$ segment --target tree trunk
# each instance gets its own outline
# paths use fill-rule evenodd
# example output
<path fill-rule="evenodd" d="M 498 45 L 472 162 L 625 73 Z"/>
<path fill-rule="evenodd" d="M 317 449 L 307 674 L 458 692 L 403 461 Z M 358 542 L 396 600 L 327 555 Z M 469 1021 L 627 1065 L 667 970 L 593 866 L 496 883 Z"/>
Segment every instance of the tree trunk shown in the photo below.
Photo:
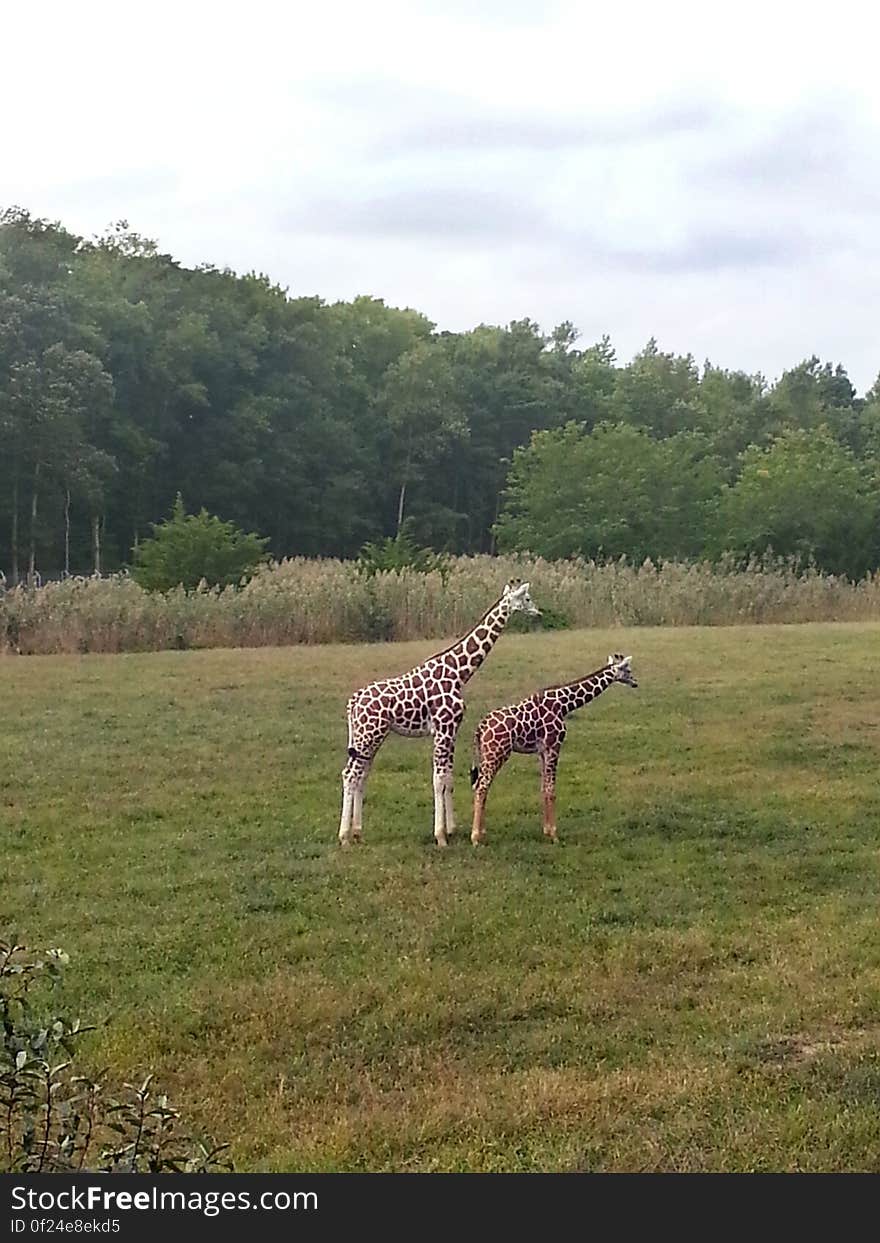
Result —
<path fill-rule="evenodd" d="M 489 552 L 492 556 L 496 555 L 497 547 L 497 539 L 495 529 L 500 513 L 502 492 L 498 491 L 496 495 L 495 512 L 495 517 L 490 531 Z"/>
<path fill-rule="evenodd" d="M 65 507 L 64 511 L 65 527 L 64 554 L 64 569 L 65 577 L 69 577 L 70 570 L 70 492 L 67 488 L 65 495 Z"/>
<path fill-rule="evenodd" d="M 405 462 L 403 469 L 403 481 L 400 488 L 397 521 L 397 529 L 396 534 L 400 536 L 404 518 L 405 499 L 408 480 L 413 459 L 412 438 L 411 433 L 410 435 Z"/>
<path fill-rule="evenodd" d="M 92 515 L 92 538 L 93 560 L 93 574 L 100 576 L 101 572 L 101 548 L 100 517 L 97 515 Z"/>
<path fill-rule="evenodd" d="M 38 497 L 40 465 L 38 461 L 34 469 L 33 486 L 31 507 L 29 563 L 28 574 L 28 586 L 34 586 L 36 570 L 35 562 L 36 556 L 36 528 L 38 509 Z"/>
<path fill-rule="evenodd" d="M 17 465 L 13 476 L 12 497 L 11 544 L 11 571 L 12 585 L 17 587 L 19 580 L 18 549 L 19 514 L 19 486 Z"/>

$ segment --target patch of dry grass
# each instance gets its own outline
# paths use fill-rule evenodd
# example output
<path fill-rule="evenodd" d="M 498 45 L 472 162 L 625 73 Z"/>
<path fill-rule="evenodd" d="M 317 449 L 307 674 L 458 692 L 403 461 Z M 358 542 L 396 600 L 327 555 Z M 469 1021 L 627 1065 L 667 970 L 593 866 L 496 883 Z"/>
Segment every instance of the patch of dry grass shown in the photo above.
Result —
<path fill-rule="evenodd" d="M 531 580 L 533 594 L 548 619 L 560 627 L 673 626 L 880 620 L 880 571 L 857 583 L 812 571 L 800 574 L 787 562 L 755 561 L 742 569 L 733 563 L 642 563 L 582 561 L 550 562 L 538 558 L 477 556 L 449 559 L 446 573 L 386 572 L 368 578 L 354 562 L 297 558 L 262 568 L 244 588 L 148 593 L 123 574 L 100 579 L 74 578 L 33 590 L 22 588 L 0 593 L 0 650 L 27 654 L 124 652 L 221 647 L 249 647 L 413 639 L 461 634 L 481 616 L 511 576 Z"/>

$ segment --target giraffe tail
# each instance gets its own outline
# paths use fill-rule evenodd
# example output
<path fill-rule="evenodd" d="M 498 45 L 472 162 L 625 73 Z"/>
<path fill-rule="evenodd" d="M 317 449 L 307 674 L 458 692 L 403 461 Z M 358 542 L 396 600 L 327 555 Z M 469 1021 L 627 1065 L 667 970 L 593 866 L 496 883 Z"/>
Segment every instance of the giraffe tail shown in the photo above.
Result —
<path fill-rule="evenodd" d="M 481 746 L 481 723 L 475 731 L 473 743 L 474 763 L 470 770 L 470 779 L 472 787 L 476 785 L 480 771 L 479 763 Z"/>

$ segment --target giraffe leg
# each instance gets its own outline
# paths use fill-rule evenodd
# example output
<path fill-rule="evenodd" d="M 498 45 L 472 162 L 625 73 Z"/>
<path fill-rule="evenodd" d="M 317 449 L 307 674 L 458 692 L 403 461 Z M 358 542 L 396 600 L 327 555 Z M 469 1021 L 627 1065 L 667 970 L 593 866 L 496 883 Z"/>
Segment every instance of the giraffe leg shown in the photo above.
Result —
<path fill-rule="evenodd" d="M 345 783 L 345 774 L 343 774 L 343 791 L 342 808 L 338 836 L 340 844 L 347 845 L 353 834 L 353 828 L 352 823 L 353 815 L 354 793 L 352 788 Z"/>
<path fill-rule="evenodd" d="M 446 732 L 435 732 L 433 766 L 434 818 L 434 834 L 436 846 L 446 847 L 448 835 L 454 831 L 454 813 L 452 800 L 453 768 L 455 741 L 455 731 Z M 458 722 L 454 722 L 456 730 Z"/>
<path fill-rule="evenodd" d="M 453 774 L 451 768 L 446 775 L 446 780 L 444 788 L 444 797 L 445 831 L 448 840 L 455 832 L 455 818 L 453 796 Z"/>
<path fill-rule="evenodd" d="M 482 788 L 475 789 L 474 800 L 473 819 L 471 837 L 472 846 L 481 845 L 485 837 L 484 820 L 486 799 L 488 791 L 488 784 Z"/>
<path fill-rule="evenodd" d="M 341 845 L 348 845 L 353 841 L 358 842 L 362 840 L 364 787 L 374 756 L 385 735 L 360 742 L 360 746 L 350 746 L 348 761 L 342 773 L 343 795 L 340 825 L 338 837 Z"/>
<path fill-rule="evenodd" d="M 343 773 L 343 802 L 339 833 L 340 844 L 345 845 L 362 841 L 364 788 L 371 761 L 350 760 Z"/>
<path fill-rule="evenodd" d="M 548 750 L 540 753 L 541 781 L 543 808 L 543 832 L 552 842 L 557 843 L 555 779 L 558 760 L 558 750 Z"/>
<path fill-rule="evenodd" d="M 498 771 L 506 761 L 508 755 L 494 756 L 480 755 L 480 762 L 477 779 L 474 786 L 474 802 L 471 841 L 474 846 L 482 844 L 485 839 L 485 831 L 484 822 L 486 801 L 489 789 Z"/>
<path fill-rule="evenodd" d="M 352 836 L 355 842 L 362 841 L 364 789 L 369 770 L 368 766 L 363 773 L 359 783 L 355 787 L 353 791 Z"/>
<path fill-rule="evenodd" d="M 445 774 L 434 771 L 433 779 L 434 805 L 434 834 L 435 842 L 438 847 L 445 847 L 447 843 L 445 828 L 445 811 L 444 800 Z"/>

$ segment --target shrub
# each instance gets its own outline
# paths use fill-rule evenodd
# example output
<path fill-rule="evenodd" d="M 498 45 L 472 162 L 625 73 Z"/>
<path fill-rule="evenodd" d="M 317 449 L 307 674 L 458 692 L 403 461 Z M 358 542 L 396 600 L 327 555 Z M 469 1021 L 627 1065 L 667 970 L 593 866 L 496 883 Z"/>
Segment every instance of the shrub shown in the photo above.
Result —
<path fill-rule="evenodd" d="M 410 521 L 406 520 L 396 536 L 364 544 L 357 562 L 359 569 L 369 576 L 382 572 L 400 572 L 407 570 L 423 573 L 439 572 L 442 576 L 447 571 L 449 558 L 428 548 L 418 546 L 415 542 Z"/>
<path fill-rule="evenodd" d="M 119 1094 L 110 1095 L 103 1072 L 93 1078 L 74 1069 L 82 1035 L 92 1029 L 49 1012 L 47 998 L 68 957 L 58 948 L 38 955 L 13 939 L 0 940 L 0 1173 L 55 1173 L 82 1170 L 121 1173 L 214 1172 L 233 1168 L 222 1156 L 228 1145 L 206 1145 L 179 1130 L 179 1112 L 168 1105 L 167 1096 L 154 1094 L 150 1075 L 139 1086 L 124 1084 Z"/>
<path fill-rule="evenodd" d="M 154 536 L 142 542 L 136 550 L 133 571 L 134 580 L 146 590 L 165 591 L 181 586 L 190 591 L 203 582 L 210 586 L 225 586 L 238 583 L 252 573 L 263 556 L 267 540 L 239 530 L 234 525 L 208 513 L 204 508 L 196 515 L 186 514 L 181 497 L 178 493 L 169 521 L 153 525 Z"/>
<path fill-rule="evenodd" d="M 527 633 L 543 630 L 564 630 L 570 628 L 570 622 L 564 614 L 555 609 L 546 606 L 541 608 L 540 617 L 520 612 L 515 613 L 510 617 L 506 628 L 509 633 Z"/>

